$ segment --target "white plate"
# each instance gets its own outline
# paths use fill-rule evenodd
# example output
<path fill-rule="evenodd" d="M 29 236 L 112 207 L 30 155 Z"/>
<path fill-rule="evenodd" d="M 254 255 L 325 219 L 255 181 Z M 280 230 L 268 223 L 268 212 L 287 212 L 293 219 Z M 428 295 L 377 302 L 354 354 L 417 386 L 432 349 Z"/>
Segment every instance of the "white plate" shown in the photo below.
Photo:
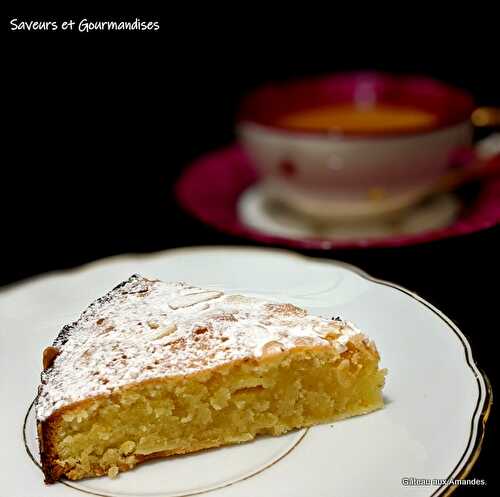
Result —
<path fill-rule="evenodd" d="M 351 496 L 440 495 L 449 490 L 444 486 L 402 486 L 402 478 L 448 478 L 465 476 L 478 455 L 491 400 L 490 386 L 473 361 L 469 344 L 455 325 L 432 305 L 401 287 L 374 279 L 357 269 L 341 263 L 306 258 L 281 250 L 215 247 L 176 250 L 145 256 L 121 256 L 97 262 L 76 270 L 50 274 L 9 288 L 0 294 L 0 357 L 2 372 L 0 383 L 1 412 L 0 490 L 10 497 L 81 496 L 85 495 L 166 497 L 202 494 L 237 497 Z M 184 280 L 197 285 L 215 287 L 297 304 L 326 317 L 339 315 L 356 323 L 375 340 L 382 356 L 382 365 L 389 370 L 385 392 L 386 408 L 371 414 L 295 432 L 279 438 L 264 437 L 250 443 L 147 463 L 115 479 L 101 478 L 45 486 L 38 464 L 34 419 L 29 407 L 36 392 L 41 364 L 41 351 L 54 339 L 62 325 L 76 318 L 91 301 L 136 272 L 166 280 Z"/>

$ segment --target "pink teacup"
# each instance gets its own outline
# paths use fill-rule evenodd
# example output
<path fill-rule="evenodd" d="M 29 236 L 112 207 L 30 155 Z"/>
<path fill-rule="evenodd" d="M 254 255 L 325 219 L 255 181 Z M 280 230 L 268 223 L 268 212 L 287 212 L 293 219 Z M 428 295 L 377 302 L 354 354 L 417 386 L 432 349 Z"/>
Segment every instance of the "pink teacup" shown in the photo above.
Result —
<path fill-rule="evenodd" d="M 243 145 L 259 172 L 264 190 L 268 197 L 276 199 L 305 214 L 324 219 L 356 219 L 390 214 L 416 202 L 426 195 L 441 178 L 457 165 L 457 158 L 463 158 L 463 150 L 472 151 L 472 125 L 470 119 L 474 106 L 473 98 L 465 92 L 429 78 L 417 76 L 393 76 L 375 73 L 350 73 L 263 87 L 250 94 L 243 103 L 238 121 L 238 134 Z M 380 105 L 418 109 L 432 117 L 428 123 L 358 131 L 331 128 L 317 129 L 283 124 L 285 116 L 311 109 L 350 104 L 367 107 Z"/>

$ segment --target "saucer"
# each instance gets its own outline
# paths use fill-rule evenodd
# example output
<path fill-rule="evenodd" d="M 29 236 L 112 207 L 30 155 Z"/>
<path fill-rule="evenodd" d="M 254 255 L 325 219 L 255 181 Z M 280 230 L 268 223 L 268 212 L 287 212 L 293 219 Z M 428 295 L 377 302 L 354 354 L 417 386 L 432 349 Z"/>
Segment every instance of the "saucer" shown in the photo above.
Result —
<path fill-rule="evenodd" d="M 446 227 L 455 221 L 459 215 L 462 204 L 457 195 L 451 194 L 445 194 L 437 195 L 412 208 L 407 209 L 396 216 L 389 219 L 362 221 L 346 223 L 333 222 L 331 223 L 314 221 L 289 209 L 284 205 L 267 199 L 261 185 L 257 183 L 245 190 L 238 200 L 237 205 L 238 216 L 244 225 L 266 234 L 298 240 L 305 238 L 329 239 L 343 241 L 366 239 L 367 240 L 417 234 Z"/>
<path fill-rule="evenodd" d="M 250 239 L 263 243 L 305 249 L 318 249 L 323 250 L 399 246 L 412 245 L 475 232 L 500 224 L 500 178 L 494 177 L 480 183 L 478 193 L 471 198 L 452 193 L 437 195 L 400 213 L 397 218 L 376 221 L 341 224 L 317 223 L 291 212 L 281 205 L 267 202 L 264 197 L 255 171 L 246 155 L 237 144 L 203 156 L 187 167 L 175 188 L 177 197 L 183 208 L 202 221 L 224 232 Z"/>

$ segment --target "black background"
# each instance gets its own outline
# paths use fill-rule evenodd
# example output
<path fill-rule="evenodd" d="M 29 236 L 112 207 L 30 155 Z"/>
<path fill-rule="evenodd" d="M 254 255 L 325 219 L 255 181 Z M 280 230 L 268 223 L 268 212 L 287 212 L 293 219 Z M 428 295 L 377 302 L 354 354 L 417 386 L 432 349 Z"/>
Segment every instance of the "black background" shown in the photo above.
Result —
<path fill-rule="evenodd" d="M 246 92 L 263 82 L 351 69 L 374 69 L 398 73 L 425 73 L 471 91 L 479 104 L 500 105 L 500 31 L 487 11 L 468 12 L 466 20 L 459 23 L 455 17 L 430 23 L 435 13 L 424 12 L 419 16 L 409 7 L 401 9 L 395 19 L 360 9 L 348 14 L 311 7 L 286 18 L 281 10 L 271 13 L 262 7 L 232 12 L 201 11 L 193 3 L 190 15 L 24 16 L 16 14 L 6 18 L 4 31 L 7 60 L 4 66 L 4 160 L 2 166 L 2 232 L 0 285 L 51 270 L 71 267 L 112 254 L 127 252 L 145 252 L 180 246 L 208 244 L 252 244 L 223 234 L 190 218 L 176 204 L 170 190 L 185 164 L 200 154 L 233 141 L 233 122 L 238 103 Z M 308 254 L 336 258 L 358 265 L 376 277 L 391 280 L 421 294 L 453 319 L 470 339 L 477 361 L 495 384 L 498 358 L 492 343 L 498 333 L 499 279 L 499 227 L 476 234 L 415 247 Z M 161 20 L 160 32 L 100 33 L 9 31 L 9 18 L 61 20 L 87 18 L 97 20 Z M 497 429 L 494 408 L 481 456 L 469 477 L 488 479 L 488 489 L 460 488 L 456 495 L 485 495 L 499 489 L 494 480 Z"/>

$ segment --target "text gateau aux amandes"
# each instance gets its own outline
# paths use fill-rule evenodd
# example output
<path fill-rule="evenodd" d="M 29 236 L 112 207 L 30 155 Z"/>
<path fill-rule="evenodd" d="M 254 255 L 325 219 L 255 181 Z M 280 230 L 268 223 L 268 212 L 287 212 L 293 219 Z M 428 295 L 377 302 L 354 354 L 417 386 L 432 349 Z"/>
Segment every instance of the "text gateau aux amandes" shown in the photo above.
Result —
<path fill-rule="evenodd" d="M 157 31 L 161 28 L 158 20 L 143 20 L 136 18 L 133 20 L 115 20 L 111 21 L 105 20 L 92 20 L 85 18 L 76 20 L 74 19 L 69 19 L 61 21 L 51 20 L 29 20 L 16 18 L 12 18 L 9 23 L 11 31 L 76 31 L 86 33 L 94 31 Z"/>

